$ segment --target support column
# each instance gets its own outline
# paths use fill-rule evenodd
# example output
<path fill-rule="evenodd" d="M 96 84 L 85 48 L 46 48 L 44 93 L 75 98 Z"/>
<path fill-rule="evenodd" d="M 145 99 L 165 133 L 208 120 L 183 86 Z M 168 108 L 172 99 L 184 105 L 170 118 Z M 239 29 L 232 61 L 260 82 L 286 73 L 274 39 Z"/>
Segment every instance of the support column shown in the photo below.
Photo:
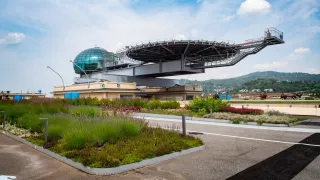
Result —
<path fill-rule="evenodd" d="M 182 71 L 185 70 L 185 55 L 183 54 L 181 58 L 181 69 Z"/>
<path fill-rule="evenodd" d="M 159 66 L 159 72 L 162 73 L 163 66 L 162 59 L 160 59 Z"/>

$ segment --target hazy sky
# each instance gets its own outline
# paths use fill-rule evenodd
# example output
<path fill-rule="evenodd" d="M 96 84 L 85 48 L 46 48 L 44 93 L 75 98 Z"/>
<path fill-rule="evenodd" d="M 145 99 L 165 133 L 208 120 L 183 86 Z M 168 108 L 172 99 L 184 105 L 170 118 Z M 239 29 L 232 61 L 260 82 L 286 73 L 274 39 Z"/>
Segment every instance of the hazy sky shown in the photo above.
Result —
<path fill-rule="evenodd" d="M 297 72 L 320 73 L 320 0 L 168 0 L 51 0 L 0 0 L 0 90 L 23 91 L 34 91 L 41 89 L 47 93 L 52 91 L 53 85 L 61 85 L 59 77 L 47 69 L 48 64 L 63 76 L 67 84 L 72 84 L 76 75 L 69 60 L 73 60 L 78 53 L 85 49 L 98 46 L 114 52 L 123 45 L 130 45 L 144 41 L 152 41 L 176 38 L 185 39 L 229 40 L 231 42 L 244 42 L 244 40 L 262 37 L 266 27 L 275 27 L 284 32 L 285 44 L 268 47 L 257 54 L 248 57 L 233 67 L 216 68 L 207 70 L 205 74 L 192 75 L 187 78 L 201 80 L 206 79 L 232 77 L 256 71 L 274 70 L 284 72 Z"/>

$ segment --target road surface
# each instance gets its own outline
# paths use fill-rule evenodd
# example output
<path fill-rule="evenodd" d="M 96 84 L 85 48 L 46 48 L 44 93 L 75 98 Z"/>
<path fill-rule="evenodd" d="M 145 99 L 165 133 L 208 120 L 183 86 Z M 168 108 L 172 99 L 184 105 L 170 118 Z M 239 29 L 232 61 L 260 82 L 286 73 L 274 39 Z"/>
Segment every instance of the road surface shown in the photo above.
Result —
<path fill-rule="evenodd" d="M 222 126 L 211 124 L 191 123 L 187 123 L 187 130 L 201 133 L 195 136 L 202 138 L 206 146 L 205 150 L 166 161 L 159 164 L 148 166 L 124 173 L 115 175 L 103 176 L 89 175 L 39 152 L 29 147 L 3 135 L 0 135 L 0 175 L 15 176 L 19 179 L 90 179 L 131 179 L 148 179 L 153 180 L 176 179 L 180 180 L 189 179 L 219 180 L 223 179 L 300 179 L 308 180 L 315 179 L 320 179 L 320 141 L 320 135 L 314 130 L 299 132 L 299 127 L 294 131 L 282 129 L 275 130 L 271 128 L 267 129 L 244 128 L 236 125 L 232 126 Z M 159 119 L 155 120 L 148 120 L 150 125 L 156 125 L 164 127 L 181 127 L 181 122 L 166 119 Z"/>

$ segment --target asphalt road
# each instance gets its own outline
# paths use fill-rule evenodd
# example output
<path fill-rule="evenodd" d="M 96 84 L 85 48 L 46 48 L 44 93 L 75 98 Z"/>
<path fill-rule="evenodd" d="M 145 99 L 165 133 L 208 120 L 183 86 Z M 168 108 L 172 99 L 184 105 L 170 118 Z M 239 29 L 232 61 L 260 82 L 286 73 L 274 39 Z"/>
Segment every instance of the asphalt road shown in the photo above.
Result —
<path fill-rule="evenodd" d="M 148 179 L 152 180 L 175 179 L 235 179 L 302 179 L 306 180 L 313 179 L 320 179 L 320 157 L 318 156 L 320 152 L 319 146 L 311 146 L 314 144 L 320 144 L 320 139 L 319 134 L 315 133 L 282 131 L 269 129 L 260 129 L 220 126 L 205 124 L 193 124 L 187 123 L 187 129 L 192 131 L 205 132 L 201 135 L 196 135 L 205 141 L 206 146 L 205 150 L 166 161 L 159 164 L 141 168 L 121 174 L 106 176 L 100 176 L 88 175 L 50 157 L 39 152 L 3 135 L 0 135 L 0 175 L 16 176 L 19 179 L 129 179 Z M 179 122 L 166 121 L 162 120 L 150 120 L 150 125 L 158 125 L 164 127 L 172 127 L 173 122 L 175 127 L 182 127 Z M 300 142 L 308 145 L 295 144 Z"/>

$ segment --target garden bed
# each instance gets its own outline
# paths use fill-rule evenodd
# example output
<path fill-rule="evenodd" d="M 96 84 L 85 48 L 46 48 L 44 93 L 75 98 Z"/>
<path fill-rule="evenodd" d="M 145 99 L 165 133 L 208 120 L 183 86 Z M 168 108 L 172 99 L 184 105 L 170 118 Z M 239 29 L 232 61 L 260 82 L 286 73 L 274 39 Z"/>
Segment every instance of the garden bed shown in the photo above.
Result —
<path fill-rule="evenodd" d="M 316 104 L 316 105 L 320 104 L 320 100 L 232 100 L 228 102 L 232 104 Z"/>
<path fill-rule="evenodd" d="M 170 131 L 158 128 L 151 128 L 143 121 L 126 116 L 110 113 L 99 108 L 81 106 L 72 108 L 60 103 L 49 103 L 27 104 L 12 103 L 0 104 L 0 108 L 6 112 L 8 117 L 6 127 L 4 130 L 25 139 L 30 142 L 41 146 L 55 153 L 92 168 L 110 168 L 125 165 L 168 154 L 203 145 L 200 139 L 190 136 L 183 137 L 177 131 Z M 44 144 L 44 122 L 38 119 L 45 117 L 49 119 L 48 134 L 48 142 Z"/>
<path fill-rule="evenodd" d="M 258 125 L 267 124 L 278 124 L 291 125 L 295 123 L 301 121 L 306 120 L 309 118 L 305 116 L 297 116 L 284 114 L 277 112 L 272 112 L 268 113 L 251 115 L 249 114 L 241 114 L 226 112 L 213 112 L 211 118 L 210 114 L 206 113 L 195 113 L 188 110 L 182 109 L 175 109 L 161 110 L 157 109 L 153 110 L 142 109 L 141 112 L 144 113 L 160 114 L 167 115 L 173 115 L 180 116 L 185 115 L 190 117 L 211 119 L 222 120 L 228 120 L 232 123 L 237 124 L 243 123 L 245 124 L 250 122 L 254 122 Z"/>

